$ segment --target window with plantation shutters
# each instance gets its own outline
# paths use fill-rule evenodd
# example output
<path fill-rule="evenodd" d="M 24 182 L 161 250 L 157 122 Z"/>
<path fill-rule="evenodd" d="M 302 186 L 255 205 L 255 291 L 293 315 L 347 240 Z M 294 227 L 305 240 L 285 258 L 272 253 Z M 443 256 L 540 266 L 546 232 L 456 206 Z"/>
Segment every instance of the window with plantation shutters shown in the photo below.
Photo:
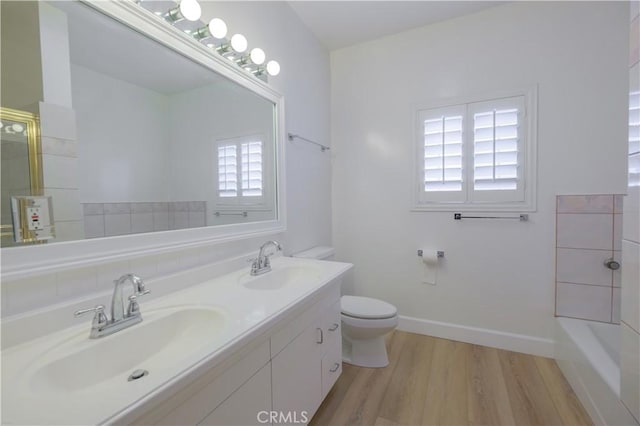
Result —
<path fill-rule="evenodd" d="M 264 192 L 264 145 L 258 136 L 252 136 L 221 140 L 217 141 L 217 183 L 219 204 L 239 204 L 248 205 L 261 203 Z"/>
<path fill-rule="evenodd" d="M 417 173 L 416 210 L 530 210 L 534 208 L 535 150 L 532 116 L 527 116 L 527 105 L 535 105 L 535 94 L 528 94 L 465 103 L 446 107 L 421 110 L 417 112 L 418 129 L 417 148 Z"/>

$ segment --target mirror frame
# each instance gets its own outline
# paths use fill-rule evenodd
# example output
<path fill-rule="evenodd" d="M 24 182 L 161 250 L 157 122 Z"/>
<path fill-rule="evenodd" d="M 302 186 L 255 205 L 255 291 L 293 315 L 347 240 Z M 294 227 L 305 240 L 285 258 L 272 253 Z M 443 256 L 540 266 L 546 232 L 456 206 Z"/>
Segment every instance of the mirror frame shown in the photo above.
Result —
<path fill-rule="evenodd" d="M 87 5 L 144 35 L 223 76 L 258 95 L 274 103 L 275 179 L 276 219 L 267 221 L 166 231 L 54 243 L 2 249 L 2 280 L 8 280 L 43 274 L 62 270 L 151 255 L 214 244 L 270 235 L 286 231 L 286 210 L 284 185 L 285 179 L 285 141 L 284 97 L 266 83 L 244 70 L 231 63 L 194 39 L 176 28 L 167 24 L 151 13 L 130 0 L 117 0 L 99 1 L 79 0 Z"/>

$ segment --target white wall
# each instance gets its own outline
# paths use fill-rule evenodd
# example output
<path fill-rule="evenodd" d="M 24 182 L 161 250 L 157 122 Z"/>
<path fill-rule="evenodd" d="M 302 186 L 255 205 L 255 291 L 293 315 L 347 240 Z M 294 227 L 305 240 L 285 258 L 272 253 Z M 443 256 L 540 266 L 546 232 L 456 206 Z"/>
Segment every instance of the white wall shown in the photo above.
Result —
<path fill-rule="evenodd" d="M 554 308 L 555 194 L 625 193 L 626 64 L 628 38 L 627 3 L 515 2 L 467 16 L 331 52 L 333 171 L 333 237 L 339 259 L 355 263 L 354 277 L 346 291 L 381 298 L 397 305 L 401 315 L 522 335 L 525 341 L 546 342 L 546 349 L 537 349 L 548 354 Z M 412 127 L 413 106 L 444 98 L 480 95 L 505 89 L 524 88 L 539 84 L 538 117 L 538 210 L 527 223 L 504 221 L 454 221 L 451 213 L 410 213 L 414 146 Z M 422 269 L 415 250 L 423 245 L 446 251 L 436 286 L 421 284 Z"/>
<path fill-rule="evenodd" d="M 171 201 L 184 201 L 199 200 L 208 202 L 207 225 L 266 220 L 274 218 L 273 166 L 265 166 L 265 172 L 268 177 L 271 201 L 265 208 L 271 210 L 260 212 L 250 212 L 249 217 L 244 219 L 233 216 L 218 217 L 212 216 L 218 208 L 215 204 L 217 191 L 217 140 L 252 135 L 262 135 L 265 148 L 265 158 L 274 159 L 273 150 L 274 118 L 274 106 L 272 102 L 259 97 L 250 91 L 226 80 L 222 80 L 214 84 L 187 91 L 170 96 L 170 150 L 169 155 L 170 161 L 166 172 L 169 177 L 169 197 Z"/>
<path fill-rule="evenodd" d="M 202 2 L 202 18 L 205 22 L 214 17 L 221 17 L 226 21 L 230 33 L 241 32 L 247 37 L 250 47 L 260 47 L 264 49 L 268 59 L 276 59 L 281 64 L 281 73 L 275 77 L 271 77 L 269 83 L 285 97 L 286 132 L 295 133 L 330 146 L 330 77 L 328 52 L 302 23 L 293 10 L 285 2 L 253 1 L 236 2 Z M 286 177 L 287 233 L 282 236 L 285 253 L 294 253 L 321 244 L 331 244 L 331 152 L 321 153 L 318 148 L 301 142 L 286 142 Z"/>
<path fill-rule="evenodd" d="M 169 97 L 72 63 L 71 67 L 73 108 L 76 112 L 78 148 L 80 185 L 80 200 L 85 203 L 132 202 L 151 202 L 168 201 L 168 176 L 166 172 L 169 162 L 167 157 L 169 140 Z"/>

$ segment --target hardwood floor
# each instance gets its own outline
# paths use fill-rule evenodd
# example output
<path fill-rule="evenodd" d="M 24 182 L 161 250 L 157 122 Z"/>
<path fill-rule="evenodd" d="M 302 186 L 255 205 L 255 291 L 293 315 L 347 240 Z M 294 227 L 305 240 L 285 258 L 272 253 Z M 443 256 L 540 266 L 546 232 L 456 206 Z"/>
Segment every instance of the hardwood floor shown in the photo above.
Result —
<path fill-rule="evenodd" d="M 387 336 L 387 343 L 390 365 L 382 369 L 362 368 L 344 364 L 343 373 L 311 421 L 311 426 L 334 425 L 368 425 L 372 426 L 415 425 L 461 426 L 466 425 L 592 425 L 592 422 L 553 359 L 539 357 L 470 344 L 403 332 L 396 331 Z"/>

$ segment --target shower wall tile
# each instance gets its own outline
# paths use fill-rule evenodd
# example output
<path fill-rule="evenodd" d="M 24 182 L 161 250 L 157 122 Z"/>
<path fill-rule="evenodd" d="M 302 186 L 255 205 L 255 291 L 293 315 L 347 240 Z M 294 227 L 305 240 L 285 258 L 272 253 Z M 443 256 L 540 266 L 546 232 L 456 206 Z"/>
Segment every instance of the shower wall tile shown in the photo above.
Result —
<path fill-rule="evenodd" d="M 625 196 L 620 194 L 614 196 L 614 213 L 617 213 L 622 214 L 624 211 L 624 207 L 623 209 Z"/>
<path fill-rule="evenodd" d="M 89 216 L 85 216 L 84 220 L 85 238 L 95 238 L 104 237 L 105 235 L 104 215 L 93 215 Z"/>
<path fill-rule="evenodd" d="M 611 250 L 613 247 L 613 214 L 557 214 L 557 246 L 567 248 L 600 249 L 606 249 Z"/>
<path fill-rule="evenodd" d="M 604 262 L 613 255 L 613 251 L 601 250 L 593 250 L 573 249 L 557 248 L 557 271 L 556 278 L 558 282 L 607 286 L 611 287 L 611 271 L 603 266 Z"/>
<path fill-rule="evenodd" d="M 613 279 L 613 287 L 617 287 L 617 288 L 621 287 L 621 268 L 616 270 L 612 271 Z M 613 254 L 613 259 L 621 265 L 622 265 L 621 251 L 615 251 Z"/>
<path fill-rule="evenodd" d="M 621 288 L 613 288 L 612 297 L 612 323 L 619 324 L 620 322 L 621 300 Z"/>
<path fill-rule="evenodd" d="M 131 213 L 131 208 L 130 203 L 104 203 L 104 211 L 105 215 L 116 214 L 120 214 Z"/>
<path fill-rule="evenodd" d="M 204 211 L 198 211 L 194 212 L 190 211 L 189 214 L 189 227 L 192 228 L 197 227 L 201 227 L 205 226 L 205 215 Z"/>
<path fill-rule="evenodd" d="M 105 218 L 105 236 L 114 236 L 132 234 L 131 221 L 131 214 L 108 214 L 104 216 Z"/>
<path fill-rule="evenodd" d="M 95 215 L 103 215 L 104 213 L 104 208 L 102 203 L 86 203 L 84 204 L 83 205 L 83 210 L 84 216 Z"/>
<path fill-rule="evenodd" d="M 613 195 L 565 195 L 557 197 L 557 213 L 613 213 Z"/>
<path fill-rule="evenodd" d="M 86 203 L 82 205 L 82 217 L 84 221 L 85 238 L 96 238 L 100 237 L 181 229 L 206 226 L 206 201 L 182 201 L 180 202 L 154 202 L 124 203 Z"/>
<path fill-rule="evenodd" d="M 141 233 L 150 232 L 154 230 L 154 220 L 153 213 L 133 213 L 131 216 L 131 233 Z"/>
<path fill-rule="evenodd" d="M 606 322 L 611 322 L 612 310 L 612 289 L 608 287 L 575 284 L 563 283 L 557 283 L 556 306 L 556 315 L 591 320 Z"/>
<path fill-rule="evenodd" d="M 622 301 L 621 320 L 638 332 L 640 332 L 640 287 L 639 283 L 640 271 L 640 244 L 625 240 L 623 244 L 621 268 L 621 281 Z"/>
<path fill-rule="evenodd" d="M 627 204 L 622 195 L 614 194 L 606 195 L 573 195 L 557 197 L 556 226 L 556 315 L 606 322 L 619 322 L 621 307 L 621 271 L 612 271 L 604 265 L 605 261 L 611 258 L 619 261 L 622 247 L 622 208 Z"/>
<path fill-rule="evenodd" d="M 622 236 L 623 214 L 613 214 L 613 249 L 617 251 L 621 251 Z"/>
<path fill-rule="evenodd" d="M 141 203 L 131 203 L 131 212 L 134 213 L 149 213 L 153 212 L 153 203 L 148 203 L 145 202 Z"/>
<path fill-rule="evenodd" d="M 164 231 L 169 230 L 169 215 L 168 211 L 163 211 L 165 212 L 160 211 L 158 212 L 154 211 L 153 216 L 154 231 Z"/>
<path fill-rule="evenodd" d="M 184 229 L 189 228 L 189 211 L 173 211 L 175 212 L 170 212 L 169 217 L 169 226 L 171 230 L 180 229 Z"/>

